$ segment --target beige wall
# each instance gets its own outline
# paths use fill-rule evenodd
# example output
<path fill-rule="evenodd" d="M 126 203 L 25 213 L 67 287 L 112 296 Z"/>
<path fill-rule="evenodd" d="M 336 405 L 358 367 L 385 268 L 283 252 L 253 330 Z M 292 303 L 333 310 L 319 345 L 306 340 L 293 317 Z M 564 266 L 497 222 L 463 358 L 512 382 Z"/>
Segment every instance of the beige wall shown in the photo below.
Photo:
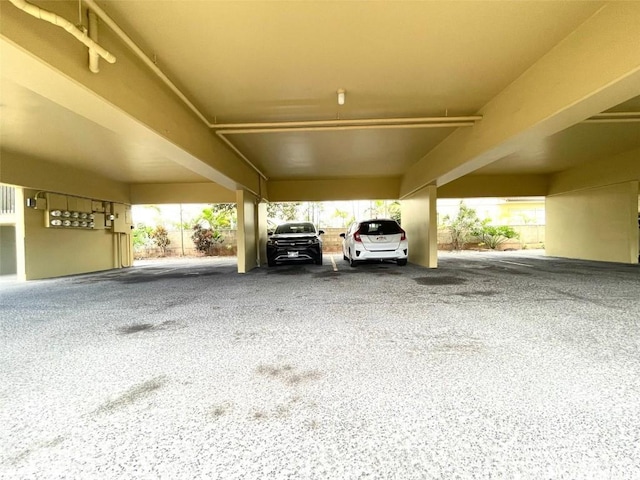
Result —
<path fill-rule="evenodd" d="M 16 230 L 15 226 L 4 226 L 0 225 L 0 275 L 13 274 L 17 273 L 16 242 Z"/>
<path fill-rule="evenodd" d="M 131 203 L 135 205 L 146 204 L 167 204 L 190 203 L 235 203 L 236 199 L 236 193 L 212 182 L 210 183 L 192 183 L 170 184 L 132 184 L 130 187 Z"/>
<path fill-rule="evenodd" d="M 437 268 L 437 235 L 436 186 L 428 186 L 408 197 L 401 199 L 402 228 L 406 231 L 409 242 L 409 261 L 429 268 Z"/>
<path fill-rule="evenodd" d="M 490 197 L 537 196 L 545 196 L 547 193 L 549 180 L 546 175 L 468 175 L 439 187 L 437 193 L 439 198 L 467 198 Z"/>
<path fill-rule="evenodd" d="M 131 266 L 132 260 L 131 234 L 126 231 L 115 233 L 111 229 L 97 230 L 87 230 L 52 228 L 45 228 L 45 210 L 28 208 L 24 208 L 23 239 L 24 237 L 24 279 L 28 280 L 48 278 L 99 271 L 115 268 Z M 122 204 L 114 204 L 114 212 L 122 211 L 124 213 L 128 208 Z M 25 198 L 36 196 L 37 191 L 24 189 Z"/>
<path fill-rule="evenodd" d="M 375 199 L 399 199 L 400 178 L 392 177 L 374 178 L 335 179 L 315 180 L 294 180 L 290 181 L 272 180 L 268 181 L 268 198 L 270 202 L 311 201 L 352 200 Z"/>
<path fill-rule="evenodd" d="M 637 223 L 638 203 L 638 180 L 618 184 L 570 192 L 548 197 L 546 203 L 546 253 L 551 256 L 625 263 L 638 263 L 638 227 Z"/>
<path fill-rule="evenodd" d="M 238 273 L 245 273 L 258 266 L 257 261 L 258 254 L 257 250 L 259 230 L 257 218 L 257 198 L 247 191 L 239 190 L 236 198 L 238 219 L 237 242 L 237 251 Z"/>
<path fill-rule="evenodd" d="M 47 278 L 111 269 L 115 267 L 114 258 L 114 245 L 113 236 L 109 230 L 80 231 L 73 229 L 63 229 L 45 228 L 44 223 L 45 211 L 25 208 L 24 213 L 25 243 L 25 271 L 27 280 Z M 32 196 L 37 192 L 26 190 L 25 197 Z"/>

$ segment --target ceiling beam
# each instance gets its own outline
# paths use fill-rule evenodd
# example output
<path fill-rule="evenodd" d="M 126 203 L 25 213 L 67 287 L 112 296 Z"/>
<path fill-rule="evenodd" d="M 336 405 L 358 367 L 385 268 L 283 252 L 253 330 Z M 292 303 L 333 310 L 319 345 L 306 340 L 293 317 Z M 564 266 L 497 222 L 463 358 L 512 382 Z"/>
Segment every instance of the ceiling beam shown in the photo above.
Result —
<path fill-rule="evenodd" d="M 640 2 L 612 2 L 606 4 L 479 111 L 484 119 L 471 128 L 457 130 L 407 171 L 402 180 L 401 196 L 406 196 L 429 184 L 444 185 L 521 149 L 530 141 L 547 137 L 640 94 L 640 37 L 637 29 L 640 24 Z"/>

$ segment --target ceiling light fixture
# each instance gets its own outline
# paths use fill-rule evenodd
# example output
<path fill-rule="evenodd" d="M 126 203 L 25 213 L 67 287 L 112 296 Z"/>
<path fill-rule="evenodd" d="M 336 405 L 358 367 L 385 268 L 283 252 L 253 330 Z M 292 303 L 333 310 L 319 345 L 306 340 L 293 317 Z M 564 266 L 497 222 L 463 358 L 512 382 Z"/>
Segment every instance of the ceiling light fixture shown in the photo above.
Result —
<path fill-rule="evenodd" d="M 338 89 L 337 92 L 338 104 L 340 105 L 344 105 L 345 103 L 345 97 L 346 91 L 343 89 Z"/>

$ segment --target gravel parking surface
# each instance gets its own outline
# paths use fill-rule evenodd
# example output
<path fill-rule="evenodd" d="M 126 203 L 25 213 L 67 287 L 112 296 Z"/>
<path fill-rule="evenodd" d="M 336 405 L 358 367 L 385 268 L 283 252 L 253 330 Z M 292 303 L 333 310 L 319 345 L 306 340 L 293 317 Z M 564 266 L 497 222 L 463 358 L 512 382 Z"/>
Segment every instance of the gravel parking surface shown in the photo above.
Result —
<path fill-rule="evenodd" d="M 640 267 L 564 260 L 529 253 L 489 253 L 441 254 L 440 268 L 429 270 L 414 265 L 372 264 L 351 268 L 335 254 L 336 272 L 328 254 L 323 265 L 286 265 L 238 275 L 232 259 L 148 262 L 131 269 L 20 284 L 0 284 L 0 478 L 282 479 L 428 479 L 477 478 L 572 479 L 640 479 Z"/>

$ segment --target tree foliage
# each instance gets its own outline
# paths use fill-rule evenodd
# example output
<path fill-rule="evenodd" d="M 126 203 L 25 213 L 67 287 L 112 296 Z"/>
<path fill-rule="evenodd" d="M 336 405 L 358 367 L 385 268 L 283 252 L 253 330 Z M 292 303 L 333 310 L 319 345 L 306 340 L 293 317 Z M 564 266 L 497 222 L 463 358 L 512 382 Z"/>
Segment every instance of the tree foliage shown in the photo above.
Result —
<path fill-rule="evenodd" d="M 301 205 L 301 202 L 275 202 L 267 204 L 267 218 L 274 220 L 285 221 L 290 221 L 297 220 L 299 212 L 298 211 Z"/>
<path fill-rule="evenodd" d="M 199 216 L 195 220 L 197 224 L 205 224 L 210 229 L 216 230 L 221 229 L 230 229 L 233 225 L 237 223 L 237 213 L 236 204 L 213 204 L 204 208 Z"/>
<path fill-rule="evenodd" d="M 221 232 L 210 228 L 206 228 L 197 223 L 193 227 L 193 233 L 191 238 L 194 243 L 196 250 L 206 255 L 211 256 L 213 255 L 215 246 L 223 242 L 223 238 Z"/>
<path fill-rule="evenodd" d="M 156 246 L 160 248 L 162 256 L 165 256 L 166 252 L 166 248 L 171 242 L 168 236 L 168 232 L 165 227 L 161 226 L 157 226 L 150 234 L 150 238 Z"/>
<path fill-rule="evenodd" d="M 461 200 L 457 216 L 453 217 L 446 215 L 443 219 L 443 224 L 449 231 L 451 236 L 453 250 L 460 250 L 464 249 L 466 245 L 483 227 L 483 223 L 478 216 L 476 210 L 467 206 Z"/>
<path fill-rule="evenodd" d="M 151 242 L 151 234 L 153 230 L 152 227 L 144 225 L 143 223 L 138 223 L 135 228 L 132 232 L 133 238 L 133 244 L 134 248 L 143 248 L 149 246 Z"/>

